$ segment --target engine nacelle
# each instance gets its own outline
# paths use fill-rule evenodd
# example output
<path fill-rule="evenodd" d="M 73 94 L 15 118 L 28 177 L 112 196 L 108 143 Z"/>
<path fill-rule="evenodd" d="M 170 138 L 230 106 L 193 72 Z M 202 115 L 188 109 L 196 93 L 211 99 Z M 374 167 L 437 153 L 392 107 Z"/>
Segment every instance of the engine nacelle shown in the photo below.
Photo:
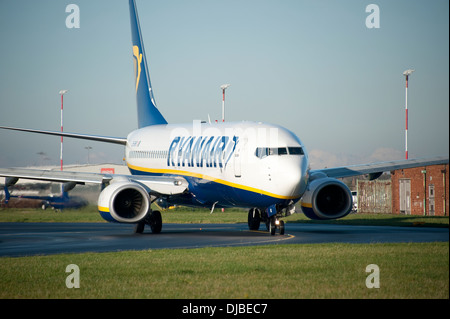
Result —
<path fill-rule="evenodd" d="M 98 199 L 98 208 L 101 215 L 104 219 L 111 222 L 128 223 L 136 223 L 142 220 L 146 216 L 151 204 L 150 197 L 147 191 L 144 187 L 137 183 L 129 181 L 120 181 L 112 183 L 103 190 L 102 191 Z"/>
<path fill-rule="evenodd" d="M 342 182 L 333 178 L 323 177 L 325 178 L 319 178 L 311 181 L 301 200 L 301 207 L 304 214 L 309 218 L 319 220 L 336 219 L 341 218 L 349 214 L 352 208 L 353 201 L 351 192 L 347 186 Z"/>

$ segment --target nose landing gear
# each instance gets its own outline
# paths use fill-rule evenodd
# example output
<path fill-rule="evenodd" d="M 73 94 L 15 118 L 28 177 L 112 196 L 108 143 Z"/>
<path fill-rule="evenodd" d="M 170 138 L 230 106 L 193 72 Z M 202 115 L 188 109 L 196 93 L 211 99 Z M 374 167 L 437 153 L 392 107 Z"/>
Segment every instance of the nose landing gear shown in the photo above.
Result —
<path fill-rule="evenodd" d="M 284 235 L 285 233 L 285 224 L 283 220 L 279 220 L 276 216 L 271 216 L 266 222 L 266 226 L 271 235 L 275 235 L 277 228 L 279 231 L 280 235 Z"/>
<path fill-rule="evenodd" d="M 261 213 L 261 210 L 257 208 L 253 208 L 249 210 L 248 217 L 248 225 L 250 230 L 259 230 L 261 220 L 266 223 L 266 228 L 271 235 L 275 235 L 276 231 L 279 230 L 280 235 L 285 235 L 285 225 L 284 221 L 279 219 L 282 215 L 281 212 L 275 214 L 271 216 L 268 216 L 268 213 Z"/>

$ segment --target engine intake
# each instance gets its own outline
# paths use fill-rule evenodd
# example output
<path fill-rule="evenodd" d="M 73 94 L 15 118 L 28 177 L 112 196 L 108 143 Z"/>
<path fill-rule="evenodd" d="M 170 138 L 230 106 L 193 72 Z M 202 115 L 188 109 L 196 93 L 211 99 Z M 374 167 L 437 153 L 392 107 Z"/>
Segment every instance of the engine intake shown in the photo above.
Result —
<path fill-rule="evenodd" d="M 139 184 L 128 181 L 126 182 L 115 182 L 106 187 L 100 194 L 98 201 L 98 208 L 101 215 L 107 221 L 123 223 L 136 223 L 142 220 L 146 216 L 150 206 L 150 198 L 146 189 Z"/>
<path fill-rule="evenodd" d="M 344 217 L 350 213 L 353 203 L 351 191 L 349 189 L 344 183 L 336 179 L 325 177 L 327 178 L 320 178 L 312 181 L 309 185 L 307 190 L 301 200 L 301 207 L 304 214 L 309 218 L 319 220 L 336 219 Z"/>

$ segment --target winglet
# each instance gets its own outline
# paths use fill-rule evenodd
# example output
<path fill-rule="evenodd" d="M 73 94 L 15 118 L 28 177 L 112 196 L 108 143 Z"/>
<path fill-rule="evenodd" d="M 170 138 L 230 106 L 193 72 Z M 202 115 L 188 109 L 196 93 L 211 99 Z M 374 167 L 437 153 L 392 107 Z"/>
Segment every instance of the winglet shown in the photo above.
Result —
<path fill-rule="evenodd" d="M 138 117 L 138 124 L 139 128 L 152 125 L 163 124 L 167 124 L 167 122 L 158 109 L 157 109 L 152 90 L 144 48 L 142 38 L 135 0 L 129 0 L 132 41 L 132 49 L 134 62 L 135 78 L 135 83 Z"/>

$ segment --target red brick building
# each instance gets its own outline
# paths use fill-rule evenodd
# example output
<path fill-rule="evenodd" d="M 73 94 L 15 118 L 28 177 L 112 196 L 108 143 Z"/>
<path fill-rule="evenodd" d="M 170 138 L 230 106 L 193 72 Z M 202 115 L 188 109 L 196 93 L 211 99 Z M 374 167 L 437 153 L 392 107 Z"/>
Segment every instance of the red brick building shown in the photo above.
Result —
<path fill-rule="evenodd" d="M 449 187 L 448 164 L 415 168 L 391 171 L 392 191 L 392 210 L 393 214 L 398 214 L 435 216 L 448 216 L 449 212 Z"/>

